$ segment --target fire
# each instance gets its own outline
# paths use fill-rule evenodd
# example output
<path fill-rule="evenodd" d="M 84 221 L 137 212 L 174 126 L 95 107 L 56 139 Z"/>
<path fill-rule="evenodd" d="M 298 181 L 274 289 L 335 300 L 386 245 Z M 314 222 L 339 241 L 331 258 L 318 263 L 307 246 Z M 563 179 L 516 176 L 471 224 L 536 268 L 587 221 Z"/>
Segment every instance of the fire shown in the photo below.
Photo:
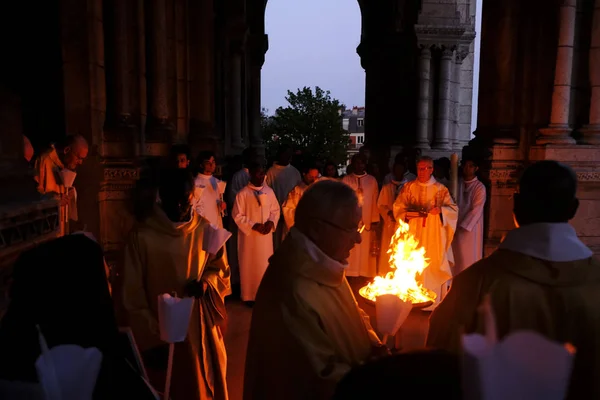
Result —
<path fill-rule="evenodd" d="M 359 290 L 359 294 L 368 300 L 375 301 L 377 296 L 385 294 L 392 294 L 397 296 L 404 301 L 416 304 L 429 302 L 435 300 L 436 294 L 423 287 L 422 283 L 418 281 L 424 270 L 428 267 L 429 263 L 425 256 L 425 248 L 419 247 L 419 243 L 409 231 L 409 225 L 399 220 L 399 225 L 395 233 L 392 238 L 388 252 L 390 256 L 389 262 L 392 269 L 385 277 L 376 276 L 373 281 Z"/>

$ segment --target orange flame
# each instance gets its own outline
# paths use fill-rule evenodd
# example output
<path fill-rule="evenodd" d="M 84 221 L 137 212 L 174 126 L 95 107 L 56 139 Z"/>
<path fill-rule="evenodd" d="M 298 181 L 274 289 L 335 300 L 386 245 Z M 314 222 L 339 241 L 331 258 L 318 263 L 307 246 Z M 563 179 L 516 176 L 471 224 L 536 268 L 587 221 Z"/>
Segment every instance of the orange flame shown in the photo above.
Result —
<path fill-rule="evenodd" d="M 359 294 L 368 300 L 375 301 L 378 296 L 385 294 L 392 294 L 397 296 L 404 301 L 413 303 L 413 304 L 430 302 L 435 300 L 436 294 L 425 288 L 419 280 L 423 272 L 429 265 L 428 260 L 425 256 L 425 248 L 419 247 L 419 243 L 409 231 L 409 225 L 403 221 L 399 221 L 398 227 L 391 240 L 389 249 L 387 253 L 390 254 L 389 264 L 392 269 L 385 277 L 378 276 L 370 283 L 359 290 Z"/>

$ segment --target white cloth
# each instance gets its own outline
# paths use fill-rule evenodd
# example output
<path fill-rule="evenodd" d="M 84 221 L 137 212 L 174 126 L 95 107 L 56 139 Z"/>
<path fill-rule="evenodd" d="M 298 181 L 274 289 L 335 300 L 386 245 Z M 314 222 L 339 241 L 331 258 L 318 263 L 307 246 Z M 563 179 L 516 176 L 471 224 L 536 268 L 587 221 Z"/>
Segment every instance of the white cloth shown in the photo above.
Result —
<path fill-rule="evenodd" d="M 297 229 L 293 228 L 290 231 L 291 238 L 297 242 L 306 252 L 315 263 L 324 267 L 336 273 L 347 270 L 348 264 L 344 264 L 333 259 L 328 256 L 313 242 L 301 232 Z"/>
<path fill-rule="evenodd" d="M 366 174 L 359 176 L 355 174 L 351 174 L 345 176 L 341 181 L 354 189 L 362 206 L 362 221 L 365 225 L 365 229 L 361 235 L 363 241 L 351 250 L 349 260 L 349 266 L 346 275 L 351 276 L 375 277 L 377 273 L 376 257 L 371 254 L 371 242 L 374 238 L 375 232 L 371 231 L 372 224 L 380 222 L 379 213 L 377 206 L 377 201 L 379 192 L 377 181 L 373 176 Z"/>
<path fill-rule="evenodd" d="M 223 223 L 219 206 L 219 202 L 221 199 L 218 188 L 218 184 L 219 180 L 213 176 L 198 174 L 195 180 L 195 186 L 201 189 L 201 195 L 194 195 L 194 208 L 197 213 L 214 225 L 223 228 Z"/>
<path fill-rule="evenodd" d="M 486 199 L 486 190 L 484 184 L 475 177 L 469 181 L 459 180 L 457 198 L 457 202 L 459 213 L 456 233 L 452 245 L 455 263 L 453 274 L 455 276 L 479 260 L 483 257 L 484 214 L 484 207 Z"/>
<path fill-rule="evenodd" d="M 288 195 L 288 196 L 282 207 L 283 216 L 287 227 L 288 232 L 294 225 L 295 221 L 295 211 L 302 196 L 309 186 L 305 182 L 301 182 L 293 188 Z"/>
<path fill-rule="evenodd" d="M 267 171 L 266 178 L 266 183 L 274 192 L 280 206 L 281 207 L 287 198 L 289 193 L 301 180 L 301 174 L 296 168 L 291 165 L 283 166 L 274 163 L 272 167 Z M 280 225 L 279 223 L 275 233 L 273 236 L 273 241 L 274 249 L 276 250 L 283 240 L 287 231 L 285 223 L 282 218 Z"/>
<path fill-rule="evenodd" d="M 257 187 L 249 184 L 238 193 L 233 209 L 232 216 L 238 227 L 238 258 L 240 271 L 241 296 L 243 301 L 254 301 L 260 283 L 268 265 L 268 261 L 273 253 L 273 244 L 272 233 L 263 235 L 251 229 L 258 223 L 263 224 L 270 220 L 276 227 L 279 220 L 281 211 L 273 190 L 267 186 Z"/>
<path fill-rule="evenodd" d="M 593 253 L 577 236 L 575 229 L 569 223 L 536 223 L 523 226 L 508 232 L 503 242 L 500 244 L 499 249 L 505 249 L 521 253 L 536 258 L 548 261 L 557 262 L 567 262 L 581 260 L 592 257 Z"/>
<path fill-rule="evenodd" d="M 416 175 L 408 171 L 404 173 L 403 181 L 407 182 L 416 179 Z M 390 172 L 384 178 L 383 183 L 384 187 L 385 185 L 390 183 L 395 179 L 394 174 Z"/>
<path fill-rule="evenodd" d="M 228 204 L 234 204 L 237 194 L 245 187 L 246 187 L 249 182 L 250 178 L 249 170 L 247 168 L 243 168 L 238 171 L 234 173 L 231 179 L 229 195 L 228 200 Z"/>
<path fill-rule="evenodd" d="M 240 284 L 238 257 L 238 229 L 234 219 L 229 219 L 229 231 L 232 233 L 232 237 L 227 242 L 226 246 L 231 272 L 231 284 Z M 229 187 L 227 202 L 229 207 L 233 207 L 237 194 L 248 184 L 250 179 L 249 171 L 247 168 L 243 168 L 233 174 Z"/>
<path fill-rule="evenodd" d="M 451 266 L 454 262 L 451 245 L 456 227 L 458 215 L 458 207 L 454 202 L 447 188 L 442 184 L 436 181 L 432 176 L 428 182 L 422 183 L 417 180 L 406 183 L 402 189 L 394 204 L 394 214 L 397 220 L 405 220 L 407 211 L 416 210 L 428 211 L 435 207 L 440 207 L 441 211 L 439 215 L 428 214 L 425 221 L 421 218 L 414 218 L 409 221 L 410 232 L 425 250 L 425 256 L 429 261 L 429 265 L 423 273 L 423 285 L 428 289 L 435 292 L 437 296 L 434 306 L 440 303 L 443 294 L 442 285 L 452 277 Z"/>
<path fill-rule="evenodd" d="M 391 270 L 389 263 L 389 256 L 388 251 L 392 237 L 395 232 L 397 223 L 389 217 L 389 212 L 393 212 L 393 205 L 402 188 L 407 181 L 404 179 L 400 182 L 393 180 L 389 183 L 384 185 L 380 192 L 377 204 L 381 216 L 383 220 L 383 226 L 381 239 L 379 263 L 378 264 L 378 275 L 384 275 Z"/>

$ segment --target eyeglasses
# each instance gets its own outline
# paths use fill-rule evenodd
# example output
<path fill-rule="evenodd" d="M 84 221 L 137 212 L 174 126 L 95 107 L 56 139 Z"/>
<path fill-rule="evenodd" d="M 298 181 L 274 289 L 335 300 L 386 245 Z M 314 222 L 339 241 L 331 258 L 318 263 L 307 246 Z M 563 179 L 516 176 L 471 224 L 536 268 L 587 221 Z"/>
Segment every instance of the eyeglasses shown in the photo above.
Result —
<path fill-rule="evenodd" d="M 344 231 L 348 233 L 352 233 L 356 232 L 360 234 L 362 234 L 365 229 L 365 224 L 361 221 L 356 229 L 357 230 L 350 228 L 345 228 L 338 225 L 329 221 L 322 219 L 318 220 L 322 222 L 337 229 Z"/>

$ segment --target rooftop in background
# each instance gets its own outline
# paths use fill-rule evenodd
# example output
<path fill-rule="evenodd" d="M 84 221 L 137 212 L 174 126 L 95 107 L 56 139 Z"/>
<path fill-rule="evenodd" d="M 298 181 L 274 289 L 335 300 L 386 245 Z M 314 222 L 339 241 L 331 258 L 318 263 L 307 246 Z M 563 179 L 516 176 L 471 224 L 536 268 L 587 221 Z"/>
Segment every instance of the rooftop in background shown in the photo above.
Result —
<path fill-rule="evenodd" d="M 351 109 L 344 110 L 340 109 L 340 114 L 342 118 L 343 129 L 347 130 L 351 134 L 365 133 L 364 129 L 365 107 L 356 107 L 356 106 Z"/>

